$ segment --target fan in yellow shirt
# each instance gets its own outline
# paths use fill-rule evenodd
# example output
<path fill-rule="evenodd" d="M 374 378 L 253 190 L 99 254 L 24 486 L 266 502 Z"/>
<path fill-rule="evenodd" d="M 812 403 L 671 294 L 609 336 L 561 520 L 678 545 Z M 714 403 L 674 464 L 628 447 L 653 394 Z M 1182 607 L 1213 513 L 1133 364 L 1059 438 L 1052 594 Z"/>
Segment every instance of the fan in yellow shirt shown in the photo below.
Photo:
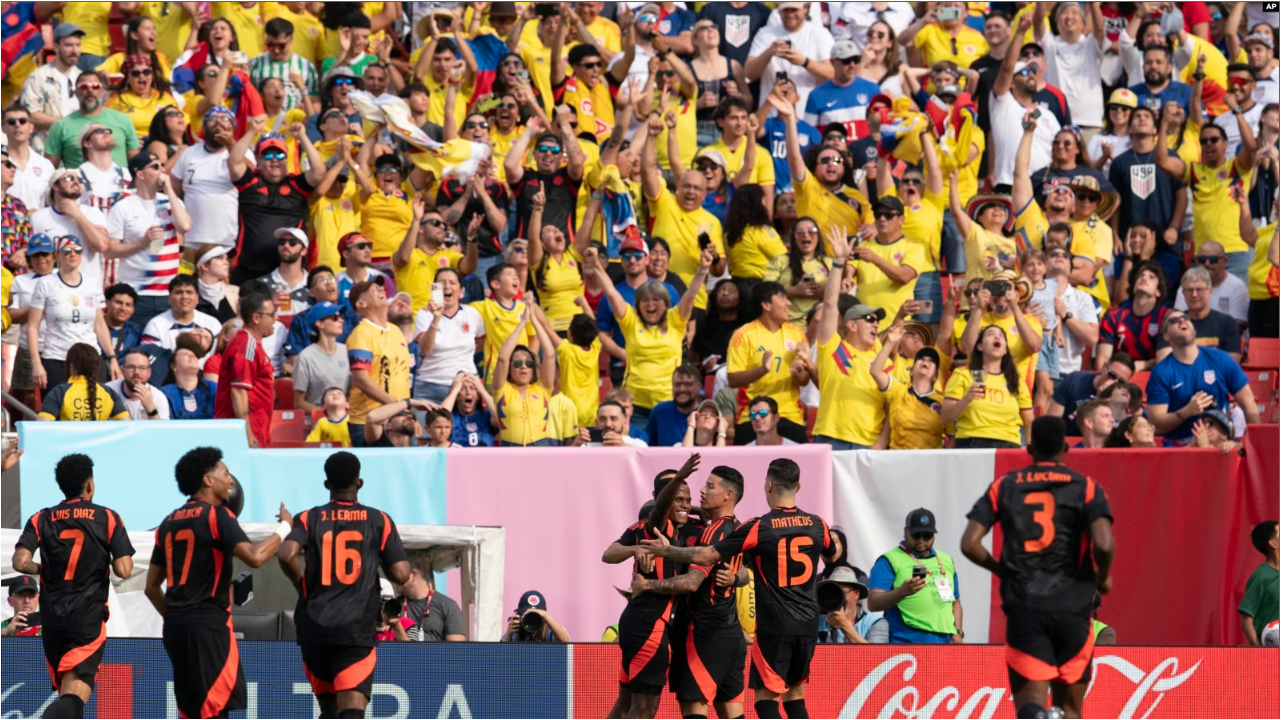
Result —
<path fill-rule="evenodd" d="M 614 110 L 614 91 L 626 77 L 627 68 L 619 62 L 612 71 L 606 72 L 601 54 L 593 45 L 581 44 L 569 50 L 567 59 L 563 58 L 561 52 L 568 27 L 563 22 L 551 46 L 551 68 L 549 77 L 555 102 L 570 107 L 576 114 L 579 131 L 593 134 L 599 143 L 604 142 L 611 134 L 616 122 Z"/>
<path fill-rule="evenodd" d="M 475 270 L 478 258 L 477 242 L 468 242 L 466 255 L 445 247 L 446 225 L 439 211 L 426 209 L 425 202 L 421 196 L 416 196 L 412 202 L 412 216 L 409 228 L 392 257 L 397 289 L 410 294 L 412 310 L 415 314 L 431 301 L 431 287 L 438 271 L 444 268 L 454 268 L 462 278 Z M 477 215 L 468 232 L 473 233 L 483 216 Z"/>
<path fill-rule="evenodd" d="M 984 35 L 964 24 L 969 13 L 964 2 L 940 2 L 933 13 L 953 13 L 945 19 L 929 22 L 930 16 L 919 18 L 898 35 L 898 43 L 910 43 L 915 52 L 919 53 L 923 61 L 920 65 L 927 68 L 942 60 L 954 62 L 961 68 L 969 68 L 974 61 L 988 54 L 990 47 Z"/>
<path fill-rule="evenodd" d="M 521 313 L 511 331 L 504 336 L 493 366 L 491 385 L 496 406 L 502 445 L 524 446 L 531 445 L 558 445 L 563 438 L 553 437 L 552 408 L 552 394 L 557 372 L 557 354 L 549 351 L 540 365 L 536 350 L 520 343 L 532 329 L 541 347 L 550 347 L 551 343 L 541 322 L 530 322 L 529 309 L 522 307 Z M 489 339 L 489 324 L 487 319 L 487 342 Z M 561 433 L 569 428 L 560 428 Z"/>
<path fill-rule="evenodd" d="M 1242 128 L 1240 152 L 1231 157 L 1226 132 L 1216 124 L 1205 124 L 1200 129 L 1201 161 L 1190 163 L 1170 154 L 1166 143 L 1157 142 L 1155 161 L 1158 166 L 1190 187 L 1192 194 L 1193 234 L 1196 250 L 1207 240 L 1215 240 L 1223 245 L 1229 260 L 1229 269 L 1233 268 L 1233 255 L 1249 253 L 1249 246 L 1242 240 L 1239 228 L 1239 210 L 1230 193 L 1234 187 L 1251 187 L 1256 161 L 1256 142 L 1243 113 L 1234 118 Z M 1229 93 L 1230 102 L 1235 108 L 1237 100 Z"/>
<path fill-rule="evenodd" d="M 982 331 L 967 368 L 959 368 L 954 371 L 946 386 L 942 420 L 946 423 L 956 421 L 956 448 L 1017 448 L 1022 444 L 1020 428 L 1031 423 L 1031 396 L 1027 384 L 1020 380 L 1008 347 L 1004 330 L 990 325 Z"/>
<path fill-rule="evenodd" d="M 769 214 L 764 204 L 764 191 L 759 185 L 749 184 L 737 189 L 729 205 L 725 227 L 726 243 L 729 247 L 729 267 L 731 276 L 737 279 L 763 279 L 771 262 L 780 257 L 786 258 L 788 251 L 781 238 L 770 222 Z"/>
<path fill-rule="evenodd" d="M 415 55 L 414 74 L 429 91 L 430 101 L 427 113 L 427 121 L 443 127 L 445 123 L 445 99 L 452 80 L 457 80 L 457 96 L 454 103 L 452 120 L 454 128 L 460 128 L 475 90 L 476 59 L 467 40 L 456 33 L 453 38 L 434 38 Z"/>
<path fill-rule="evenodd" d="M 192 27 L 192 18 L 187 12 L 187 6 L 180 3 L 166 2 L 141 2 L 138 10 L 139 14 L 152 20 L 157 34 L 156 46 L 157 52 L 166 58 L 178 58 L 185 50 Z M 276 3 L 280 5 L 292 4 L 302 5 L 306 3 Z"/>
<path fill-rule="evenodd" d="M 410 198 L 416 195 L 414 186 L 403 178 L 401 162 L 395 154 L 380 155 L 374 162 L 374 179 L 370 178 L 366 168 L 369 155 L 372 151 L 372 143 L 367 143 L 362 146 L 352 170 L 360 189 L 362 233 L 374 243 L 373 254 L 375 262 L 384 261 L 392 257 L 402 243 L 414 220 L 414 208 Z"/>
<path fill-rule="evenodd" d="M 716 119 L 722 130 L 721 137 L 715 142 L 702 149 L 702 152 L 716 151 L 724 159 L 727 179 L 733 183 L 744 166 L 746 151 L 750 144 L 755 144 L 755 129 L 750 125 L 751 111 L 745 100 L 738 97 L 731 97 L 724 100 L 716 111 Z M 775 178 L 773 163 L 766 157 L 761 157 L 752 166 L 749 182 L 763 187 L 766 191 L 769 207 L 773 205 Z M 739 187 L 748 183 L 739 181 Z"/>
<path fill-rule="evenodd" d="M 485 329 L 484 358 L 481 369 L 481 377 L 491 379 L 490 375 L 497 359 L 498 352 L 506 338 L 517 330 L 521 316 L 526 310 L 526 303 L 516 299 L 521 290 L 520 276 L 514 266 L 501 262 L 487 270 L 487 279 L 491 297 L 470 304 L 481 315 Z M 523 327 L 524 336 L 521 341 L 538 353 L 539 347 L 537 337 L 532 328 L 527 325 Z"/>
<path fill-rule="evenodd" d="M 1017 263 L 1018 247 L 1013 237 L 1006 235 L 1013 227 L 1012 203 L 1008 195 L 974 195 L 963 211 L 955 171 L 949 189 L 950 208 L 959 232 L 964 239 L 967 264 L 965 276 L 966 281 L 976 278 L 986 279 L 992 277 L 1000 268 L 1013 268 Z"/>
<path fill-rule="evenodd" d="M 803 327 L 788 322 L 790 301 L 783 287 L 777 283 L 763 282 L 753 288 L 750 302 L 761 311 L 760 317 L 735 331 L 729 343 L 726 367 L 729 387 L 736 389 L 736 419 L 735 444 L 743 445 L 755 438 L 748 416 L 751 399 L 762 396 L 770 397 L 778 404 L 779 433 L 798 442 L 805 440 L 805 420 L 800 401 L 800 389 L 810 381 L 809 348 Z"/>
<path fill-rule="evenodd" d="M 574 317 L 568 328 L 567 339 L 561 339 L 551 328 L 549 322 L 544 322 L 546 336 L 554 348 L 560 373 L 559 378 L 560 393 L 572 400 L 576 410 L 577 426 L 588 427 L 594 424 L 600 397 L 600 358 L 601 346 L 597 323 L 590 314 L 581 314 Z M 540 313 L 540 320 L 547 321 L 546 316 Z"/>
<path fill-rule="evenodd" d="M 81 51 L 83 55 L 106 56 L 110 54 L 112 41 L 109 29 L 109 21 L 113 3 L 109 2 L 68 2 L 51 4 L 55 8 L 62 7 L 56 12 L 59 22 L 73 24 L 84 32 L 81 41 Z M 49 19 L 49 14 L 41 8 L 37 8 L 37 17 L 43 21 Z"/>
<path fill-rule="evenodd" d="M 896 197 L 883 197 L 878 199 L 875 209 L 877 237 L 872 241 L 860 243 L 851 251 L 851 258 L 856 260 L 857 295 L 864 303 L 889 313 L 896 313 L 903 303 L 912 299 L 918 274 L 926 269 L 925 247 L 921 243 L 910 240 L 902 232 L 904 209 L 902 202 Z M 888 318 L 882 318 L 882 328 L 888 327 Z"/>
<path fill-rule="evenodd" d="M 272 19 L 279 18 L 289 21 L 294 27 L 292 49 L 294 54 L 318 66 L 325 57 L 325 29 L 319 20 L 307 10 L 307 2 L 269 2 L 263 4 L 262 15 L 264 23 Z"/>
<path fill-rule="evenodd" d="M 695 297 L 703 293 L 703 287 L 712 265 L 713 254 L 709 247 L 700 255 L 698 269 L 691 277 L 688 287 L 676 308 L 671 308 L 669 292 L 665 284 L 655 281 L 647 281 L 635 290 L 635 308 L 628 304 L 618 292 L 594 248 L 587 251 L 585 272 L 594 272 L 605 293 L 624 338 L 627 351 L 625 375 L 623 385 L 633 393 L 635 407 L 647 414 L 657 403 L 672 399 L 672 373 L 682 363 L 684 332 L 693 312 Z"/>
<path fill-rule="evenodd" d="M 157 72 L 167 80 L 172 76 L 172 67 L 168 57 L 177 57 L 168 55 L 158 49 L 160 38 L 157 23 L 145 14 L 139 14 L 130 19 L 124 30 L 126 45 L 126 51 L 113 53 L 95 69 L 106 73 L 114 81 L 115 76 L 127 75 L 123 67 L 128 56 L 140 54 L 151 57 L 154 52 L 158 65 Z"/>
<path fill-rule="evenodd" d="M 360 231 L 361 219 L 358 203 L 359 193 L 357 185 L 351 180 L 348 163 L 341 161 L 332 162 L 320 183 L 311 195 L 310 214 L 311 227 L 317 249 L 317 263 L 332 268 L 344 266 L 338 242 L 345 236 Z M 351 157 L 344 152 L 343 157 Z"/>
<path fill-rule="evenodd" d="M 1024 313 L 1021 306 L 1019 292 L 1012 283 L 1013 273 L 1006 271 L 981 287 L 972 305 L 967 318 L 956 318 L 953 333 L 960 333 L 960 351 L 968 355 L 972 353 L 982 331 L 989 326 L 999 327 L 1006 333 L 1005 346 L 1015 365 L 1021 381 L 1030 388 L 1037 358 L 1043 343 L 1043 326 L 1038 319 Z M 1004 295 L 993 294 L 989 289 L 989 284 L 1005 285 L 1008 290 Z"/>
<path fill-rule="evenodd" d="M 895 355 L 905 335 L 903 324 L 895 323 L 890 328 L 882 348 L 870 366 L 870 371 L 879 391 L 885 395 L 888 405 L 888 422 L 890 429 L 889 448 L 894 449 L 937 449 L 943 446 L 944 424 L 941 417 L 943 396 L 936 387 L 940 368 L 940 355 L 934 347 L 923 347 L 917 351 L 904 379 L 899 376 L 897 365 L 893 375 L 886 371 L 887 361 Z"/>
<path fill-rule="evenodd" d="M 664 59 L 659 60 L 656 71 L 648 75 L 644 90 L 635 99 L 637 117 L 648 117 L 652 107 L 665 117 L 664 129 L 657 139 L 658 162 L 661 168 L 676 171 L 669 158 L 671 151 L 671 139 L 678 143 L 679 168 L 689 168 L 695 161 L 695 155 L 698 150 L 697 133 L 697 107 L 698 87 L 696 79 L 688 65 L 673 53 L 669 53 Z M 740 185 L 746 184 L 751 178 L 744 178 Z M 741 156 L 738 165 L 743 165 Z"/>
<path fill-rule="evenodd" d="M 325 442 L 336 443 L 343 448 L 352 446 L 350 435 L 349 424 L 349 407 L 346 393 L 340 388 L 334 387 L 326 390 L 322 400 L 325 414 L 318 419 L 315 425 L 306 437 L 306 442 Z"/>

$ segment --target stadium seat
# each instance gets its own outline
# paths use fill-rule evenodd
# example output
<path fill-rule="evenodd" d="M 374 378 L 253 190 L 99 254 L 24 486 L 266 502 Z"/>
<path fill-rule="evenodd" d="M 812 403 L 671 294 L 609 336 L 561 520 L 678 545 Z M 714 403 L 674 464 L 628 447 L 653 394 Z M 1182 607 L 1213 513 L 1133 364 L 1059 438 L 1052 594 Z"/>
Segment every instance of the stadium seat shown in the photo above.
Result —
<path fill-rule="evenodd" d="M 1277 395 L 1278 381 L 1278 371 L 1274 369 L 1259 369 L 1247 366 L 1243 371 L 1247 377 L 1256 402 L 1260 406 L 1275 399 Z"/>
<path fill-rule="evenodd" d="M 807 436 L 812 443 L 813 440 L 813 429 L 816 423 L 817 411 L 817 406 L 806 406 L 805 410 L 806 430 Z"/>
<path fill-rule="evenodd" d="M 290 409 L 286 410 L 273 410 L 270 428 L 270 435 L 273 445 L 280 441 L 304 441 L 311 428 L 311 418 L 309 414 L 303 411 Z"/>
<path fill-rule="evenodd" d="M 289 378 L 277 378 L 275 381 L 275 401 L 276 409 L 281 410 L 291 410 L 295 408 L 294 401 L 292 380 Z"/>
<path fill-rule="evenodd" d="M 707 399 L 714 399 L 714 395 L 715 375 L 705 375 L 704 384 L 704 397 Z"/>
<path fill-rule="evenodd" d="M 1146 371 L 1135 372 L 1131 379 L 1130 383 L 1134 384 L 1143 389 L 1146 396 L 1146 386 L 1150 376 L 1150 372 Z"/>
<path fill-rule="evenodd" d="M 1248 342 L 1247 351 L 1248 355 L 1243 363 L 1244 368 L 1278 369 L 1281 365 L 1279 361 L 1279 352 L 1281 352 L 1281 347 L 1277 338 L 1265 338 L 1251 337 Z"/>

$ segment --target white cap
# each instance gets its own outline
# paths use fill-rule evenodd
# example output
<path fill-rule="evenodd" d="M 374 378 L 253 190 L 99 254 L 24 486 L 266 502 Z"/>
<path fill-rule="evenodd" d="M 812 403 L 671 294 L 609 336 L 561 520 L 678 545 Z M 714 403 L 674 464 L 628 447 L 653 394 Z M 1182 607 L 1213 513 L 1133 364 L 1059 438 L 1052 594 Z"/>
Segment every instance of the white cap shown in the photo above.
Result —
<path fill-rule="evenodd" d="M 273 234 L 275 238 L 280 239 L 288 238 L 292 237 L 300 241 L 304 248 L 309 248 L 310 242 L 306 233 L 301 229 L 293 227 L 284 227 L 276 230 Z"/>

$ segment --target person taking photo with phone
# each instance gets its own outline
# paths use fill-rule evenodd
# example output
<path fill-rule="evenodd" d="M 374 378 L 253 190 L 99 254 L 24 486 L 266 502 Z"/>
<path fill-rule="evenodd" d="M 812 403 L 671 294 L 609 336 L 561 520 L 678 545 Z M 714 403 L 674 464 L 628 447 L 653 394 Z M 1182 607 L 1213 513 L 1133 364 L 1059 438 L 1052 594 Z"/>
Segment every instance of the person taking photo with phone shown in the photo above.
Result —
<path fill-rule="evenodd" d="M 883 612 L 889 627 L 889 644 L 960 644 L 964 643 L 963 615 L 958 582 L 952 557 L 934 548 L 937 531 L 935 514 L 927 508 L 917 508 L 906 517 L 903 541 L 896 547 L 883 554 L 875 561 L 868 581 L 869 593 L 867 607 L 870 612 Z"/>

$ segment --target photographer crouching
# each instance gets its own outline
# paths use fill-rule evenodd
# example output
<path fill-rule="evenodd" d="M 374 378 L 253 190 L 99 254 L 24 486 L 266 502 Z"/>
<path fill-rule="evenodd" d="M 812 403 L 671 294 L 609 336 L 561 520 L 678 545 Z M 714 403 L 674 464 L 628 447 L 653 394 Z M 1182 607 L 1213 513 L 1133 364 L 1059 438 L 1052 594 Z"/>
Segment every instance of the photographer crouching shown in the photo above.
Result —
<path fill-rule="evenodd" d="M 516 610 L 508 619 L 508 625 L 502 641 L 512 642 L 570 643 L 570 636 L 563 626 L 548 613 L 544 596 L 539 591 L 529 591 L 522 595 Z"/>

